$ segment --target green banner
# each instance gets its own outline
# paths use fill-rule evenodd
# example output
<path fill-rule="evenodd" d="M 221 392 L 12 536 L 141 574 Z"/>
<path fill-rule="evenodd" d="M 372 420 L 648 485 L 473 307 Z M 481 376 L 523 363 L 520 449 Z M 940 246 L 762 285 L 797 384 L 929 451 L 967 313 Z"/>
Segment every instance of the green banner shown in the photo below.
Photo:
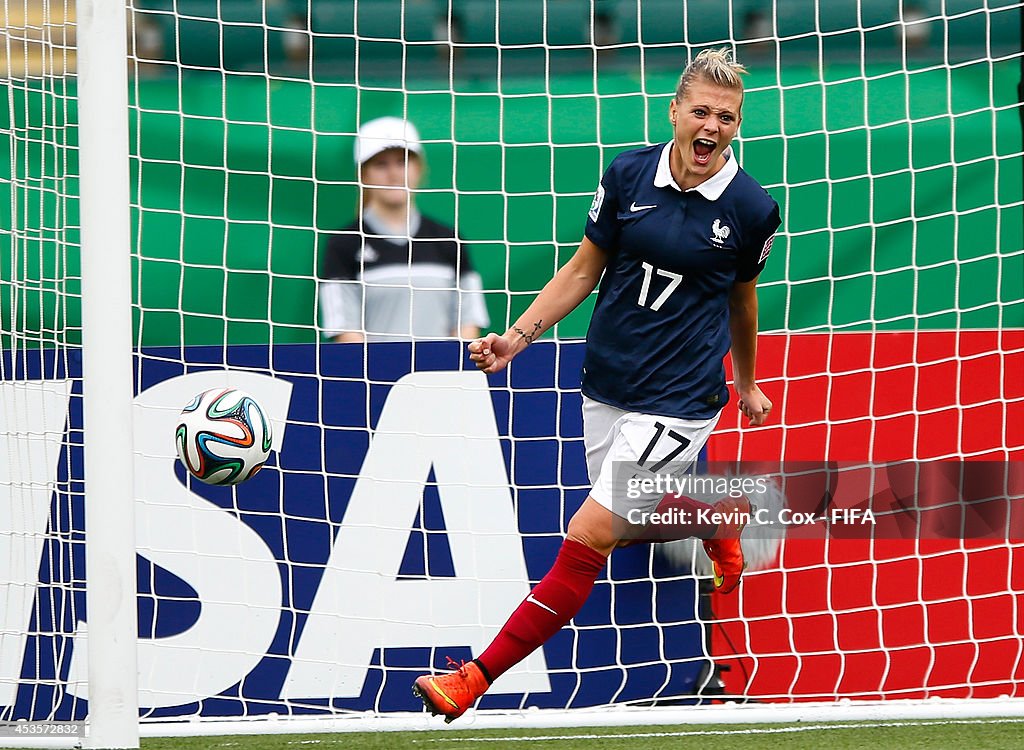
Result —
<path fill-rule="evenodd" d="M 604 166 L 621 150 L 669 138 L 667 108 L 676 75 L 658 72 L 642 79 L 619 72 L 597 78 L 587 75 L 503 80 L 498 91 L 492 82 L 417 81 L 418 90 L 403 90 L 396 84 L 358 88 L 352 83 L 268 79 L 263 75 L 205 74 L 133 82 L 131 115 L 138 330 L 142 345 L 307 342 L 316 339 L 315 281 L 318 251 L 330 233 L 354 219 L 357 198 L 351 136 L 360 121 L 387 114 L 405 114 L 419 126 L 429 166 L 419 204 L 426 214 L 458 226 L 484 279 L 493 327 L 499 330 L 522 310 L 578 244 L 591 198 Z M 756 71 L 748 78 L 739 151 L 742 166 L 767 187 L 782 207 L 784 224 L 761 282 L 761 320 L 764 331 L 869 330 L 1024 327 L 1024 245 L 1020 119 L 1015 108 L 1019 66 L 982 59 L 974 64 L 907 71 L 843 66 Z M 0 230 L 3 316 L 17 315 L 28 329 L 78 328 L 75 145 L 58 119 L 74 123 L 74 100 L 60 93 L 6 84 L 8 101 L 15 100 L 0 136 L 13 157 L 0 165 L 0 209 L 4 230 Z M 561 337 L 584 336 L 590 310 L 586 304 L 557 328 Z"/>

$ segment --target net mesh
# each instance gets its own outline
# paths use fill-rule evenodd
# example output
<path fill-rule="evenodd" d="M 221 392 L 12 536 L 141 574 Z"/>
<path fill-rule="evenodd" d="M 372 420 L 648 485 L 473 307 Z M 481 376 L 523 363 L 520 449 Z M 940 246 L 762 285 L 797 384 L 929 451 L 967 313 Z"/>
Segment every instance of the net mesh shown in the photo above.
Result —
<path fill-rule="evenodd" d="M 68 450 L 81 448 L 81 431 L 67 431 L 68 416 L 81 389 L 73 377 L 79 359 L 70 348 L 82 340 L 78 316 L 76 164 L 73 5 L 10 2 L 0 5 L 0 66 L 4 104 L 0 118 L 0 135 L 4 156 L 0 163 L 0 441 L 0 625 L 0 721 L 25 717 L 28 705 L 41 718 L 52 718 L 57 704 L 65 703 L 65 717 L 82 708 L 73 694 L 82 681 L 68 679 L 66 661 L 75 628 L 84 611 L 84 552 L 80 530 L 73 519 L 82 509 L 82 489 L 72 481 L 76 468 Z"/>
<path fill-rule="evenodd" d="M 712 460 L 888 461 L 976 460 L 1009 467 L 1024 451 L 1024 239 L 1022 197 L 1020 3 L 1002 0 L 794 2 L 394 0 L 132 0 L 129 64 L 139 451 L 141 694 L 148 718 L 417 710 L 407 686 L 422 670 L 476 655 L 551 563 L 568 518 L 585 496 L 577 374 L 593 296 L 487 389 L 469 371 L 457 340 L 381 346 L 327 343 L 321 326 L 319 277 L 326 247 L 358 214 L 359 180 L 351 152 L 358 124 L 386 114 L 411 119 L 422 136 L 427 171 L 415 199 L 423 214 L 455 226 L 480 277 L 492 329 L 504 331 L 576 248 L 597 181 L 615 153 L 668 138 L 667 106 L 684 62 L 703 46 L 729 45 L 750 69 L 737 152 L 741 163 L 780 203 L 784 220 L 759 287 L 762 332 L 758 380 L 779 406 L 771 426 L 743 431 L 728 408 L 708 450 Z M 1002 539 L 782 538 L 751 545 L 755 564 L 737 597 L 713 596 L 691 545 L 619 551 L 581 615 L 480 704 L 494 709 L 709 702 L 725 694 L 778 701 L 1019 695 L 1022 669 L 1017 598 L 1021 589 L 1021 547 L 1012 518 Z M 82 502 L 76 152 L 73 3 L 5 0 L 3 11 L 0 204 L 4 475 L 1 527 L 0 717 L 82 716 Z M 276 423 L 276 457 L 258 477 L 235 490 L 199 486 L 174 461 L 171 421 L 193 394 L 222 383 L 250 389 Z M 473 406 L 486 410 L 485 425 L 459 418 Z"/>

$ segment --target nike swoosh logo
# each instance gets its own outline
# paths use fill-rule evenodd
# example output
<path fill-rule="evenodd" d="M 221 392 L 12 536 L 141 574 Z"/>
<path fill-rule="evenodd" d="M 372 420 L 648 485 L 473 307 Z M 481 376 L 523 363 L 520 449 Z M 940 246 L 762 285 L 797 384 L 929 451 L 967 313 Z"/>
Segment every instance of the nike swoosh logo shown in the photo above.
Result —
<path fill-rule="evenodd" d="M 630 212 L 637 212 L 646 210 L 651 209 L 657 207 L 657 204 L 653 205 L 648 205 L 638 206 L 635 201 L 634 201 L 630 207 Z"/>
<path fill-rule="evenodd" d="M 553 614 L 557 615 L 558 613 L 553 609 L 537 600 L 531 593 L 525 600 L 536 605 L 544 609 Z"/>

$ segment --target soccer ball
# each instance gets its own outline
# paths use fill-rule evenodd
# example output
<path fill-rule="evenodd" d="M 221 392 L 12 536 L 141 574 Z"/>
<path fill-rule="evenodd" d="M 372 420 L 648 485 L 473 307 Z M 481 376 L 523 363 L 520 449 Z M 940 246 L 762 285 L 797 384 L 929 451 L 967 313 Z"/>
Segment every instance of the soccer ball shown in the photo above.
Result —
<path fill-rule="evenodd" d="M 250 395 L 240 390 L 229 388 L 215 388 L 196 395 L 182 411 L 175 432 L 175 439 L 178 456 L 191 475 L 205 483 L 217 485 L 235 485 L 250 478 L 259 471 L 267 460 L 271 449 L 272 427 L 261 408 Z"/>

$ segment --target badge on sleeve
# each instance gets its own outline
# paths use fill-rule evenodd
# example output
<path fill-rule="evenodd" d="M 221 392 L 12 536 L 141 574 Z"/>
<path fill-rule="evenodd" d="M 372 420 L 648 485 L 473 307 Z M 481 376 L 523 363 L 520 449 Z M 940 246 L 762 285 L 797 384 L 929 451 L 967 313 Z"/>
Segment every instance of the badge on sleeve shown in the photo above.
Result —
<path fill-rule="evenodd" d="M 597 222 L 605 196 L 605 190 L 602 184 L 599 184 L 592 203 L 588 213 L 591 220 Z"/>
<path fill-rule="evenodd" d="M 775 235 L 768 238 L 763 247 L 758 261 L 759 264 L 767 259 L 771 251 L 771 250 Z"/>

